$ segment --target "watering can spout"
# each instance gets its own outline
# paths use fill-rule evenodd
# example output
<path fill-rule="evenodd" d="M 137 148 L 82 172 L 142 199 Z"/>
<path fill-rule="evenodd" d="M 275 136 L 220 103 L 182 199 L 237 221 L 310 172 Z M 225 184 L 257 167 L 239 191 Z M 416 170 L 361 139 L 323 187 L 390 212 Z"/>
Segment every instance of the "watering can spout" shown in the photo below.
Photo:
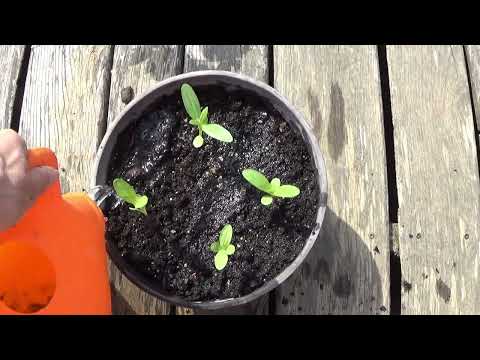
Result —
<path fill-rule="evenodd" d="M 109 197 L 97 198 L 91 194 L 100 195 L 98 191 L 87 194 L 83 193 L 69 193 L 62 196 L 58 179 L 37 200 L 16 225 L 0 233 L 0 314 L 62 314 L 73 315 L 77 314 L 104 315 L 111 314 L 111 301 L 107 265 L 107 255 L 105 245 L 105 222 L 103 214 L 98 204 L 102 203 Z M 33 149 L 28 152 L 29 167 L 47 166 L 58 168 L 56 155 L 49 149 Z"/>
<path fill-rule="evenodd" d="M 98 185 L 93 187 L 86 191 L 86 193 L 88 196 L 97 206 L 99 208 L 106 213 L 120 205 L 122 201 L 117 195 L 112 186 L 104 185 Z"/>

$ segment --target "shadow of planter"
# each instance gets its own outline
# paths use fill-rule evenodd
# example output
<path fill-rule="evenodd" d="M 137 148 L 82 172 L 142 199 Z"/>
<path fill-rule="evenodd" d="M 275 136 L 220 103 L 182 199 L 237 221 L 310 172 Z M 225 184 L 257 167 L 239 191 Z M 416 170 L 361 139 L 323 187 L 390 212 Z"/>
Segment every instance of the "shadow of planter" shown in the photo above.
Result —
<path fill-rule="evenodd" d="M 369 249 L 364 241 L 350 226 L 327 207 L 323 226 L 317 241 L 301 267 L 282 286 L 277 292 L 276 303 L 276 313 L 281 314 L 388 314 L 389 303 L 383 298 L 382 283 L 379 271 L 374 259 L 374 252 Z"/>

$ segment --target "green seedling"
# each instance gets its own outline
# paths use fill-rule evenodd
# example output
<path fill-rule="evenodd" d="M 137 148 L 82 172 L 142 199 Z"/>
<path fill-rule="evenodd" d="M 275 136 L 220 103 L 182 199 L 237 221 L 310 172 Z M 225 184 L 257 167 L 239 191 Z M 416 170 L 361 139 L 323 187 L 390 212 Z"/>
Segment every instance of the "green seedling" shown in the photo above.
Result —
<path fill-rule="evenodd" d="M 140 212 L 146 216 L 147 215 L 146 206 L 148 202 L 147 196 L 143 195 L 138 195 L 132 186 L 124 180 L 120 178 L 116 178 L 113 182 L 113 187 L 117 195 L 124 201 L 129 204 L 133 206 L 128 209 Z"/>
<path fill-rule="evenodd" d="M 251 184 L 258 189 L 262 191 L 268 195 L 262 195 L 261 203 L 266 206 L 270 205 L 272 202 L 274 197 L 285 198 L 294 198 L 300 194 L 300 189 L 293 185 L 281 185 L 279 178 L 274 178 L 269 182 L 267 178 L 260 172 L 256 170 L 252 169 L 246 169 L 242 171 L 243 177 Z"/>
<path fill-rule="evenodd" d="M 193 89 L 190 85 L 185 83 L 181 87 L 181 94 L 184 106 L 188 114 L 191 118 L 189 124 L 197 126 L 199 133 L 193 140 L 193 146 L 197 148 L 201 147 L 204 142 L 202 135 L 204 131 L 209 136 L 223 142 L 232 142 L 233 138 L 229 131 L 222 127 L 221 125 L 208 122 L 208 106 L 202 109 L 198 99 Z"/>
<path fill-rule="evenodd" d="M 218 241 L 211 244 L 210 249 L 212 252 L 216 253 L 214 260 L 214 263 L 217 270 L 222 270 L 226 265 L 228 261 L 228 256 L 233 255 L 235 251 L 235 245 L 231 244 L 231 240 L 233 235 L 233 230 L 232 225 L 228 224 L 223 227 L 220 233 Z"/>

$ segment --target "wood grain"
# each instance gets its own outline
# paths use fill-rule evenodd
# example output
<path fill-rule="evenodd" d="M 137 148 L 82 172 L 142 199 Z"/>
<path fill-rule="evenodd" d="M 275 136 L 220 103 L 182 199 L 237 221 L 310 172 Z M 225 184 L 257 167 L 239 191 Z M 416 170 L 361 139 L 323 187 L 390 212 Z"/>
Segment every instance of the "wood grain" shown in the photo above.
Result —
<path fill-rule="evenodd" d="M 479 178 L 474 127 L 464 55 L 461 46 L 388 46 L 387 51 L 388 67 L 390 80 L 399 209 L 398 216 L 399 243 L 402 275 L 402 314 L 476 314 L 480 313 L 479 248 Z"/>
<path fill-rule="evenodd" d="M 55 151 L 59 160 L 61 184 L 63 192 L 80 191 L 87 186 L 97 147 L 103 134 L 107 115 L 106 98 L 110 68 L 109 69 L 110 46 L 32 46 L 20 120 L 20 132 L 29 147 L 45 146 Z"/>
<path fill-rule="evenodd" d="M 211 310 L 205 310 L 185 308 L 177 307 L 177 315 L 207 315 L 211 316 L 226 315 L 268 315 L 269 313 L 269 303 L 270 299 L 269 296 L 263 296 L 259 298 L 246 304 L 234 307 L 230 307 L 225 309 Z"/>
<path fill-rule="evenodd" d="M 317 241 L 303 265 L 283 284 L 278 288 L 276 295 L 276 313 L 284 314 L 388 314 L 390 310 L 389 279 L 389 233 L 385 149 L 381 94 L 377 51 L 375 46 L 274 46 L 274 86 L 303 114 L 314 130 L 325 159 L 329 187 L 328 192 L 328 205 L 322 230 Z"/>
<path fill-rule="evenodd" d="M 188 72 L 202 70 L 222 70 L 235 72 L 243 74 L 264 82 L 268 82 L 268 46 L 258 45 L 186 45 L 185 52 L 184 72 Z M 180 315 L 203 314 L 268 314 L 268 294 L 253 304 L 231 308 L 226 311 L 194 311 L 193 309 L 178 307 L 175 312 Z"/>
<path fill-rule="evenodd" d="M 185 55 L 184 72 L 188 72 L 202 70 L 221 70 L 230 71 L 246 75 L 261 81 L 268 82 L 268 47 L 261 45 L 187 45 L 185 51 Z"/>
<path fill-rule="evenodd" d="M 171 45 L 135 45 L 131 46 L 115 46 L 111 83 L 108 119 L 109 125 L 127 104 L 122 101 L 121 93 L 123 89 L 131 88 L 134 97 L 139 96 L 160 81 L 164 79 L 181 73 L 183 60 L 183 46 Z M 125 277 L 121 273 L 112 262 L 109 262 L 111 285 L 114 294 L 112 307 L 115 314 L 170 314 L 171 305 L 157 299 L 138 288 Z"/>
<path fill-rule="evenodd" d="M 480 127 L 480 70 L 480 45 L 469 45 L 465 47 L 465 51 L 467 59 L 472 92 L 473 103 L 476 116 L 477 128 L 478 130 Z"/>
<path fill-rule="evenodd" d="M 22 60 L 25 52 L 25 45 L 0 45 L 0 84 L 3 84 L 0 88 L 0 129 L 5 128 L 11 128 L 13 106 L 17 87 L 17 82 L 19 77 Z"/>
<path fill-rule="evenodd" d="M 140 96 L 162 80 L 176 75 L 182 72 L 183 54 L 183 46 L 175 45 L 130 45 L 126 46 L 115 46 L 111 83 L 108 119 L 110 124 L 126 105 L 121 98 L 121 91 L 131 86 L 134 98 Z"/>

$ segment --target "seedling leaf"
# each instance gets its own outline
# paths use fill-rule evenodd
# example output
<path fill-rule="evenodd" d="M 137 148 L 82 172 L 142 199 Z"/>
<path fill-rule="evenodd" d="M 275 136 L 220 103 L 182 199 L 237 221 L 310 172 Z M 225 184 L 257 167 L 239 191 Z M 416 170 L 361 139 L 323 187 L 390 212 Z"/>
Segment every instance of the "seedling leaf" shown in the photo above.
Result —
<path fill-rule="evenodd" d="M 229 131 L 224 128 L 220 125 L 216 124 L 207 124 L 205 125 L 201 125 L 201 129 L 208 135 L 220 141 L 224 142 L 228 142 L 228 143 L 233 141 L 233 138 Z"/>
<path fill-rule="evenodd" d="M 208 123 L 208 107 L 205 107 L 202 111 L 200 116 L 199 119 L 199 124 L 204 125 Z"/>
<path fill-rule="evenodd" d="M 232 238 L 233 233 L 233 229 L 231 225 L 229 224 L 228 224 L 224 226 L 220 233 L 219 240 L 220 246 L 222 249 L 226 249 L 230 243 Z"/>
<path fill-rule="evenodd" d="M 217 241 L 213 243 L 210 246 L 210 250 L 215 253 L 217 253 L 219 251 L 220 247 L 220 243 Z"/>
<path fill-rule="evenodd" d="M 233 255 L 235 251 L 235 246 L 233 244 L 229 244 L 226 250 L 226 254 L 229 255 Z"/>
<path fill-rule="evenodd" d="M 270 183 L 271 183 L 271 193 L 273 193 L 279 188 L 281 183 L 280 181 L 281 180 L 277 178 L 273 178 Z"/>
<path fill-rule="evenodd" d="M 118 178 L 113 181 L 113 186 L 116 193 L 121 199 L 129 203 L 135 199 L 136 195 L 136 193 L 133 187 L 124 180 L 120 178 Z"/>
<path fill-rule="evenodd" d="M 201 110 L 199 101 L 193 89 L 190 85 L 185 83 L 181 87 L 181 94 L 184 105 L 187 112 L 193 120 L 197 120 L 201 114 Z"/>
<path fill-rule="evenodd" d="M 201 147 L 203 145 L 204 141 L 202 136 L 200 135 L 198 135 L 194 138 L 193 145 L 196 149 L 197 148 Z"/>
<path fill-rule="evenodd" d="M 147 205 L 148 201 L 148 197 L 144 195 L 142 196 L 137 196 L 134 201 L 132 205 L 133 205 L 135 209 L 139 209 L 143 208 Z"/>
<path fill-rule="evenodd" d="M 274 178 L 269 182 L 267 178 L 260 172 L 256 170 L 252 169 L 246 169 L 241 172 L 243 176 L 250 184 L 269 195 L 264 195 L 261 199 L 261 203 L 266 206 L 271 204 L 273 200 L 273 197 L 288 198 L 292 198 L 298 196 L 300 193 L 300 189 L 293 185 L 281 185 L 280 179 Z"/>
<path fill-rule="evenodd" d="M 222 270 L 226 265 L 228 261 L 228 256 L 225 250 L 219 250 L 215 256 L 214 263 L 217 270 Z"/>
<path fill-rule="evenodd" d="M 129 204 L 133 206 L 128 209 L 138 211 L 147 216 L 146 208 L 145 208 L 148 203 L 148 197 L 144 195 L 138 195 L 132 186 L 124 180 L 119 178 L 113 180 L 113 186 L 116 193 L 122 200 Z"/>
<path fill-rule="evenodd" d="M 278 197 L 287 198 L 292 198 L 297 196 L 300 194 L 300 190 L 296 186 L 290 185 L 283 185 L 274 191 L 273 195 Z"/>
<path fill-rule="evenodd" d="M 197 126 L 200 124 L 198 120 L 194 120 L 192 118 L 189 122 L 189 124 Z"/>
<path fill-rule="evenodd" d="M 261 199 L 261 203 L 266 206 L 270 205 L 272 203 L 273 199 L 272 197 L 268 195 L 263 195 Z"/>
<path fill-rule="evenodd" d="M 233 254 L 235 251 L 235 245 L 230 244 L 233 234 L 233 229 L 230 224 L 226 224 L 220 232 L 218 241 L 215 242 L 210 245 L 210 250 L 216 254 L 214 260 L 214 264 L 217 270 L 222 270 L 226 265 L 228 261 L 228 256 Z"/>
<path fill-rule="evenodd" d="M 256 170 L 252 169 L 246 169 L 242 171 L 242 173 L 243 177 L 251 184 L 258 189 L 265 192 L 269 193 L 271 189 L 271 185 L 267 178 L 260 172 Z"/>

